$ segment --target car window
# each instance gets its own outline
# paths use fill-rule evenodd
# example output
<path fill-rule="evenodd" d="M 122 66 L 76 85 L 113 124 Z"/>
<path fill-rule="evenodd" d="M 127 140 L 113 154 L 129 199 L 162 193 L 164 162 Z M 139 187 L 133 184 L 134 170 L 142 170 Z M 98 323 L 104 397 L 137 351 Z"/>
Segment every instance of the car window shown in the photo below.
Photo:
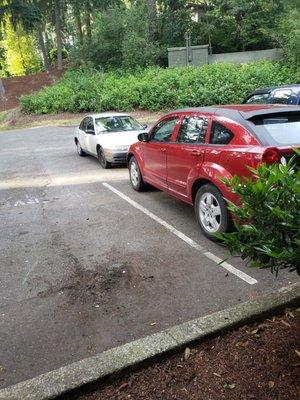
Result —
<path fill-rule="evenodd" d="M 80 124 L 79 128 L 84 131 L 86 130 L 86 125 L 88 121 L 88 117 L 85 117 Z"/>
<path fill-rule="evenodd" d="M 87 122 L 85 131 L 89 130 L 93 130 L 94 132 L 94 127 L 93 118 L 89 117 L 88 119 L 87 117 Z"/>
<path fill-rule="evenodd" d="M 272 101 L 273 104 L 291 104 L 292 98 L 292 90 L 288 89 L 282 89 L 274 91 L 274 95 Z"/>
<path fill-rule="evenodd" d="M 289 145 L 287 146 L 300 145 L 300 112 L 291 112 L 287 111 L 287 112 L 276 113 L 267 115 L 261 115 L 253 117 L 249 120 L 255 125 L 255 131 L 259 138 L 263 138 L 264 142 L 269 145 L 284 146 Z"/>
<path fill-rule="evenodd" d="M 129 131 L 142 130 L 143 126 L 138 123 L 135 119 L 129 116 L 107 116 L 109 117 L 104 117 L 96 118 L 95 121 L 98 133 L 120 132 L 124 131 L 125 132 Z"/>
<path fill-rule="evenodd" d="M 256 94 L 251 96 L 251 97 L 247 99 L 246 103 L 249 104 L 266 104 L 269 96 L 268 92 L 263 94 Z"/>
<path fill-rule="evenodd" d="M 175 126 L 178 121 L 179 117 L 172 117 L 162 121 L 155 127 L 153 129 L 151 133 L 151 141 L 165 142 L 169 141 L 172 134 Z"/>
<path fill-rule="evenodd" d="M 210 143 L 213 144 L 219 144 L 224 145 L 229 143 L 232 139 L 234 135 L 233 134 L 230 130 L 221 124 L 214 121 L 212 124 L 212 129 L 210 139 Z"/>
<path fill-rule="evenodd" d="M 208 119 L 201 117 L 185 117 L 182 123 L 178 133 L 177 142 L 184 143 L 204 143 L 208 124 Z"/>

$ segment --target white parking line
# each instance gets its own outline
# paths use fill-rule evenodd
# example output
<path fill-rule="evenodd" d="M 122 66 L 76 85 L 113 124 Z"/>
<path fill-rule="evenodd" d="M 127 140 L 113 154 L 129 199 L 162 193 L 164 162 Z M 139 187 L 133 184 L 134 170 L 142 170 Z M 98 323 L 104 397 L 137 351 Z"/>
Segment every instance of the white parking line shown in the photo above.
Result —
<path fill-rule="evenodd" d="M 145 208 L 109 184 L 105 182 L 101 183 L 107 188 L 126 201 L 134 207 L 142 212 L 158 223 L 163 226 L 190 246 L 201 252 L 205 256 L 209 259 L 219 264 L 222 260 L 210 252 L 206 251 L 203 247 L 168 223 Z M 226 262 L 219 265 L 229 272 L 235 275 L 249 284 L 252 285 L 257 283 L 257 280 L 255 279 Z"/>

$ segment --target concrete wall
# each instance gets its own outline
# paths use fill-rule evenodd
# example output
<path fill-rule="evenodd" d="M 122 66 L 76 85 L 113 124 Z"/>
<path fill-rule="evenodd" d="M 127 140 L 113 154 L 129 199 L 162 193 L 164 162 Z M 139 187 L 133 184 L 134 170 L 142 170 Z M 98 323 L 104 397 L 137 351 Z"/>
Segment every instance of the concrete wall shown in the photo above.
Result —
<path fill-rule="evenodd" d="M 282 59 L 282 50 L 277 48 L 272 49 L 262 50 L 255 51 L 235 52 L 230 53 L 214 54 L 208 56 L 209 63 L 223 62 L 236 63 L 245 63 L 253 61 L 268 60 L 276 61 Z"/>
<path fill-rule="evenodd" d="M 208 45 L 201 46 L 191 46 L 187 52 L 186 47 L 169 48 L 168 51 L 168 63 L 169 67 L 180 67 L 189 65 L 194 66 L 199 66 L 211 63 L 221 62 L 238 63 L 245 63 L 253 61 L 265 60 L 272 60 L 274 61 L 282 59 L 282 50 L 277 48 L 265 50 L 251 51 L 227 53 L 208 55 Z"/>
<path fill-rule="evenodd" d="M 189 53 L 186 48 L 187 47 L 168 48 L 168 63 L 169 67 L 179 67 L 189 65 L 196 66 L 200 66 L 208 64 L 208 45 L 203 45 L 201 46 L 191 46 L 189 49 Z"/>

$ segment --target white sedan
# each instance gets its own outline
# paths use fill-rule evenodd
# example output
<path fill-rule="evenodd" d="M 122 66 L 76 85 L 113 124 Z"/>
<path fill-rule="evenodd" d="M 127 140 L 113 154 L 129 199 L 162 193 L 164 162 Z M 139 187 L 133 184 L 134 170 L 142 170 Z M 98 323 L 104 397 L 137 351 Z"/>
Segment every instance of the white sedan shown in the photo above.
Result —
<path fill-rule="evenodd" d="M 148 125 L 141 125 L 133 118 L 127 114 L 115 113 L 102 113 L 87 116 L 82 120 L 78 128 L 75 129 L 75 142 L 78 154 L 82 156 L 89 154 L 97 157 L 102 167 L 107 168 L 112 164 L 122 164 L 126 163 L 126 158 L 128 150 L 131 144 L 137 142 L 137 135 L 145 131 Z"/>

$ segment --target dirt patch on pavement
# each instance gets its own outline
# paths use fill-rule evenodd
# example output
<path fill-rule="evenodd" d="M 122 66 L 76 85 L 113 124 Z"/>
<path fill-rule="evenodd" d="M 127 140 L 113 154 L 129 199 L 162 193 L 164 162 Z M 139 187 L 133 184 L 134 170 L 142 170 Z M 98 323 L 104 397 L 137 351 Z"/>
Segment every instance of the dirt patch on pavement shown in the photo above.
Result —
<path fill-rule="evenodd" d="M 57 284 L 52 285 L 47 289 L 38 293 L 39 297 L 44 298 L 61 293 L 67 294 L 70 304 L 73 304 L 77 302 L 84 303 L 103 303 L 106 293 L 114 289 L 115 285 L 122 286 L 130 283 L 130 269 L 126 264 L 116 263 L 103 268 L 103 266 L 98 266 L 102 269 L 99 271 L 83 269 L 78 269 L 68 277 L 65 281 L 56 283 Z"/>
<path fill-rule="evenodd" d="M 91 304 L 103 308 L 113 309 L 117 307 L 114 303 L 114 297 L 121 293 L 129 293 L 133 290 L 139 290 L 140 285 L 146 280 L 152 281 L 154 277 L 151 275 L 144 275 L 139 271 L 140 259 L 137 255 L 133 256 L 129 255 L 123 256 L 114 246 L 111 251 L 104 255 L 102 260 L 91 264 L 89 269 L 85 266 L 79 260 L 64 243 L 60 250 L 68 260 L 68 263 L 71 273 L 62 280 L 52 283 L 48 281 L 46 283 L 48 287 L 37 294 L 39 298 L 46 298 L 50 296 L 63 294 L 66 296 L 68 305 L 79 304 Z M 55 238 L 56 242 L 59 239 Z"/>
<path fill-rule="evenodd" d="M 300 364 L 300 343 L 299 339 L 300 315 L 299 310 L 287 310 L 283 315 L 274 317 L 263 322 L 244 326 L 223 336 L 207 340 L 199 345 L 185 350 L 182 354 L 167 357 L 162 361 L 110 383 L 103 384 L 96 392 L 74 398 L 82 400 L 129 400 L 156 400 L 160 399 L 167 400 L 231 400 L 244 399 L 267 400 L 271 399 L 290 400 L 300 399 L 300 384 L 299 380 Z"/>

